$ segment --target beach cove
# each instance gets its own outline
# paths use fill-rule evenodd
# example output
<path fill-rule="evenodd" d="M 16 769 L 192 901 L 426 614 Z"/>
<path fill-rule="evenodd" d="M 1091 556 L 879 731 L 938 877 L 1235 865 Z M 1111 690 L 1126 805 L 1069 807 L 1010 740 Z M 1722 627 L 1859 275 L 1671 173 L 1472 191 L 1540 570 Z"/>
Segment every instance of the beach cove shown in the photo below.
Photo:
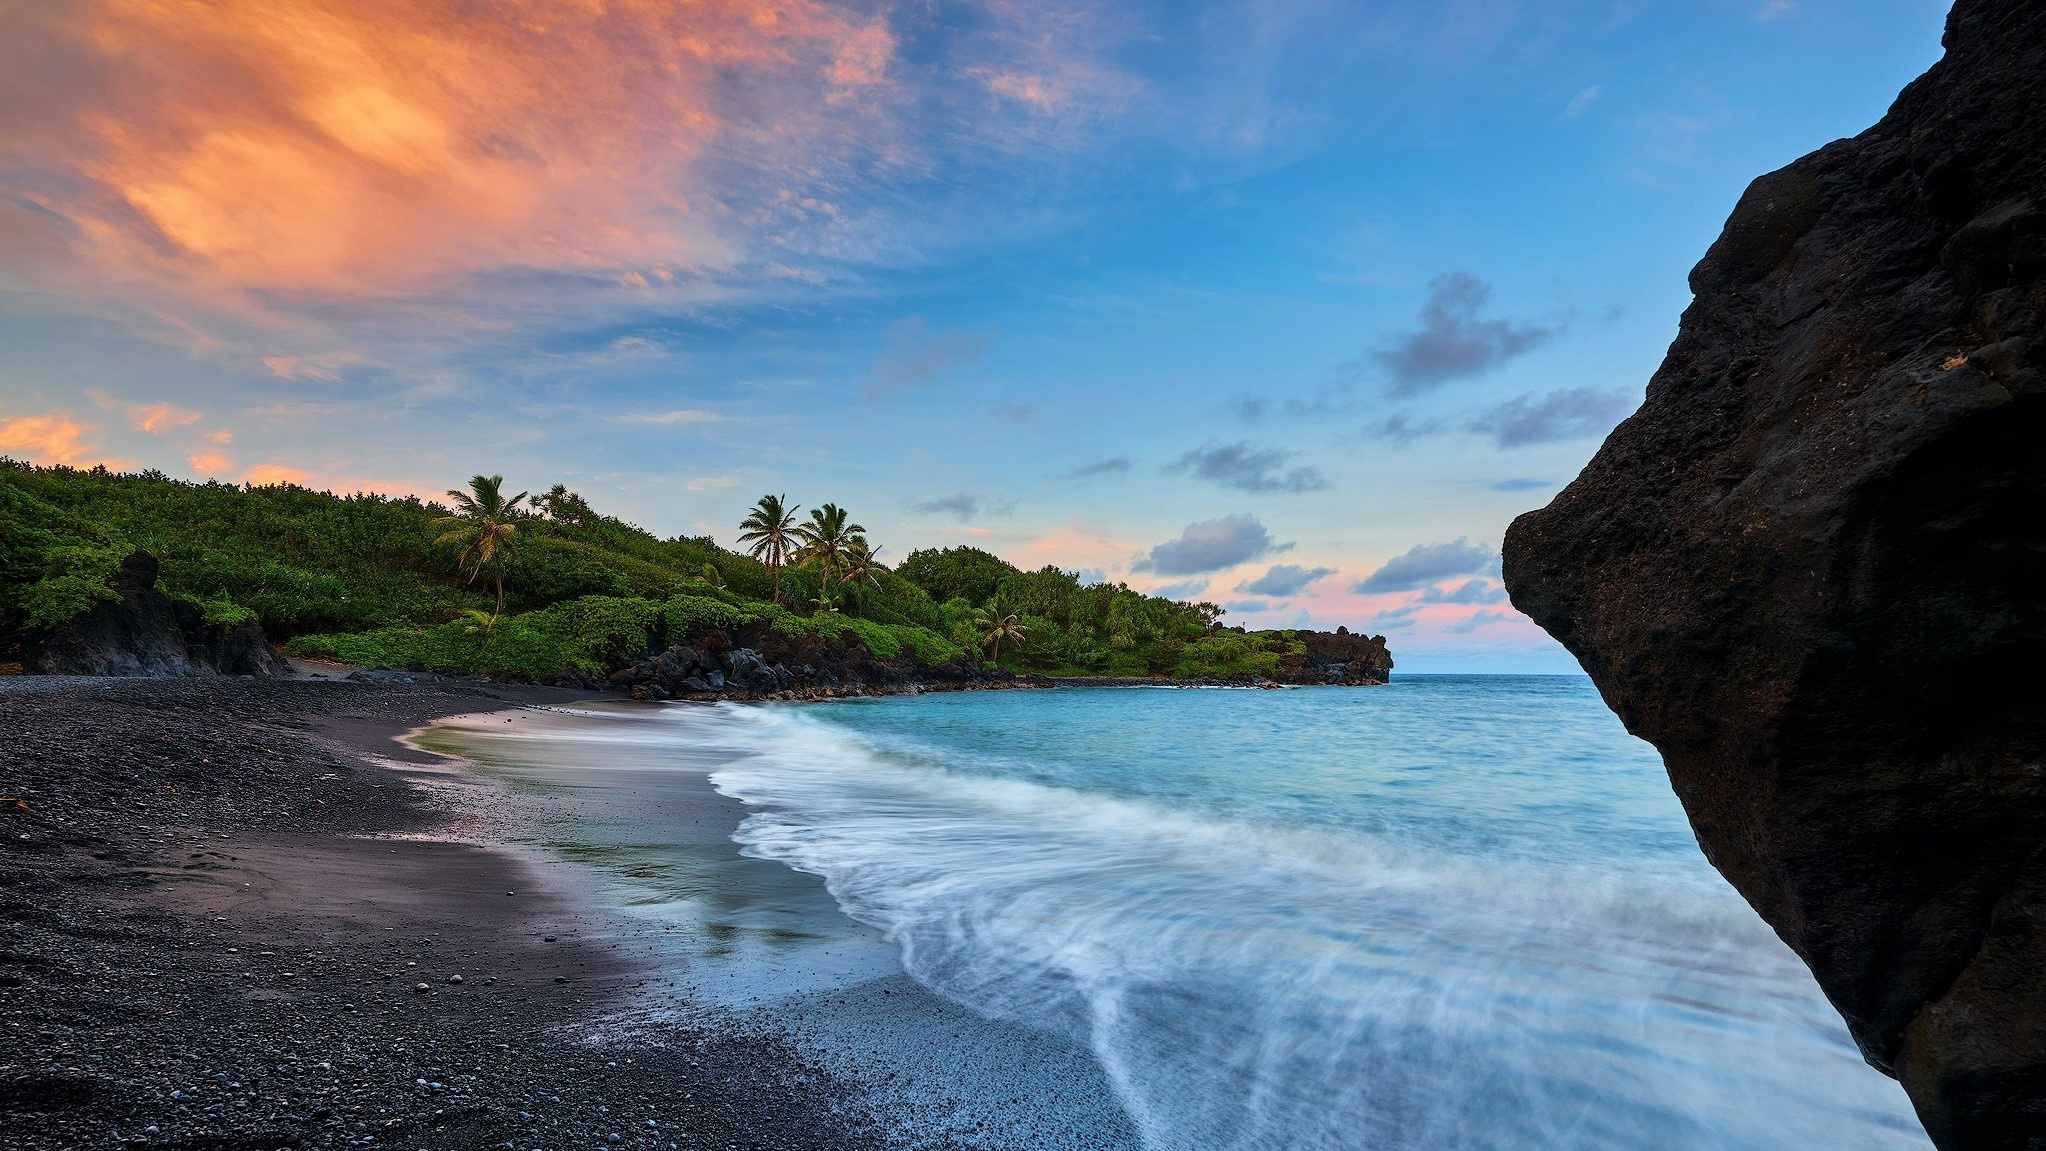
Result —
<path fill-rule="evenodd" d="M 24 992 L 12 1022 L 35 1037 L 9 1071 L 14 1111 L 46 1146 L 165 1145 L 237 1132 L 337 1146 L 705 1146 L 821 1147 L 1194 1148 L 1809 1146 L 1849 1129 L 1857 1146 L 1923 1147 L 1899 1091 L 1868 1075 L 1799 964 L 1699 860 L 1656 766 L 1576 677 L 1413 677 L 1370 691 L 1102 688 L 893 697 L 814 704 L 652 704 L 487 685 L 116 681 L 11 691 L 0 714 L 21 749 L 67 740 L 9 826 L 16 892 L 64 868 L 73 882 L 48 905 L 19 898 L 10 913 L 36 933 L 14 964 Z"/>

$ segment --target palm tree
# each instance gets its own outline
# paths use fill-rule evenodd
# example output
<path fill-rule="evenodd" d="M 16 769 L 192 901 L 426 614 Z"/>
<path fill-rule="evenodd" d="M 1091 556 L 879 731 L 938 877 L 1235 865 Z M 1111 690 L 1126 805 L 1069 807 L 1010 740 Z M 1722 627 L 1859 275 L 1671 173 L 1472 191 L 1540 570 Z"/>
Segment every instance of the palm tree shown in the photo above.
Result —
<path fill-rule="evenodd" d="M 855 535 L 848 543 L 845 553 L 845 568 L 840 578 L 842 583 L 850 585 L 862 610 L 864 610 L 864 593 L 868 588 L 879 589 L 881 585 L 877 575 L 882 569 L 877 559 L 878 552 L 883 549 L 871 545 L 864 535 Z"/>
<path fill-rule="evenodd" d="M 785 496 L 764 495 L 741 524 L 740 544 L 749 545 L 748 553 L 765 564 L 773 588 L 772 598 L 775 603 L 781 603 L 782 595 L 779 577 L 780 569 L 793 550 L 797 539 L 794 528 L 797 505 L 784 506 Z"/>
<path fill-rule="evenodd" d="M 992 645 L 991 659 L 998 663 L 1002 641 L 1007 638 L 1020 647 L 1027 637 L 1027 629 L 1021 622 L 1018 614 L 1010 610 L 998 600 L 991 600 L 986 606 L 976 610 L 973 626 L 983 648 Z"/>
<path fill-rule="evenodd" d="M 512 554 L 517 527 L 515 517 L 529 495 L 523 492 L 508 499 L 502 496 L 503 477 L 476 475 L 470 481 L 470 491 L 450 490 L 446 493 L 454 505 L 455 513 L 432 520 L 432 526 L 443 530 L 436 546 L 457 543 L 464 545 L 458 560 L 458 569 L 468 569 L 467 583 L 472 583 L 486 566 L 493 568 L 496 588 L 496 605 L 493 616 L 503 611 L 503 561 Z"/>
<path fill-rule="evenodd" d="M 805 566 L 815 563 L 820 569 L 820 587 L 829 588 L 841 558 L 850 554 L 854 540 L 861 538 L 865 530 L 861 524 L 850 523 L 847 511 L 832 502 L 810 511 L 809 521 L 796 528 L 796 536 L 802 543 L 796 558 Z"/>

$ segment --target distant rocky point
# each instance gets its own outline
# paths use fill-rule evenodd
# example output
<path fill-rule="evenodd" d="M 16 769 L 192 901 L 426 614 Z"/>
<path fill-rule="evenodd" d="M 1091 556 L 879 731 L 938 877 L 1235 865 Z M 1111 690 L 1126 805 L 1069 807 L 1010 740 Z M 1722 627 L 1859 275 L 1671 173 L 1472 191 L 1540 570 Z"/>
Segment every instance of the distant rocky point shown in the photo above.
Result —
<path fill-rule="evenodd" d="M 1658 746 L 1706 855 L 1810 966 L 1871 1064 L 1900 1078 L 1937 1145 L 1947 1149 L 2046 1147 L 2046 329 L 2046 7 L 2035 0 L 1961 0 L 1950 13 L 1944 59 L 1905 90 L 1879 125 L 1755 181 L 1692 276 L 1695 298 L 1642 406 L 1550 507 L 1520 518 L 1506 537 L 1504 576 L 1513 601 L 1575 653 L 1630 730 Z"/>

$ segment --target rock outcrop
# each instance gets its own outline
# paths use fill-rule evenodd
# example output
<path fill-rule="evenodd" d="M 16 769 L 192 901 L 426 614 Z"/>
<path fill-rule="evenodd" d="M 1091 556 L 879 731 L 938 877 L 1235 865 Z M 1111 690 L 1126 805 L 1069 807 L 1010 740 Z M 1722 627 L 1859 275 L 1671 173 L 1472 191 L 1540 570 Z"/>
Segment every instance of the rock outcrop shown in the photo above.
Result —
<path fill-rule="evenodd" d="M 787 637 L 763 622 L 732 632 L 714 628 L 680 638 L 623 666 L 609 676 L 608 683 L 640 699 L 825 698 L 836 696 L 1009 687 L 1046 687 L 1061 684 L 1157 684 L 1171 680 L 1120 678 L 1054 678 L 987 667 L 970 658 L 926 665 L 905 652 L 893 659 L 877 659 L 856 641 L 830 643 L 816 636 Z M 1282 656 L 1274 675 L 1249 675 L 1206 681 L 1239 686 L 1323 685 L 1342 686 L 1386 684 L 1393 664 L 1384 637 L 1356 635 L 1340 628 L 1337 632 L 1294 632 L 1302 650 Z"/>
<path fill-rule="evenodd" d="M 1899 1077 L 1942 1148 L 2046 1147 L 2046 323 L 2046 6 L 2031 0 L 1960 0 L 1949 17 L 1945 59 L 1905 90 L 1879 125 L 1755 181 L 1692 276 L 1695 299 L 1640 408 L 1551 506 L 1520 518 L 1506 537 L 1504 578 L 1514 601 L 1576 655 L 1629 729 L 1658 747 L 1706 855 L 1810 966 L 1872 1064 Z"/>
<path fill-rule="evenodd" d="M 1301 631 L 1296 634 L 1305 648 L 1304 655 L 1283 657 L 1277 679 L 1286 684 L 1327 684 L 1349 686 L 1382 685 L 1388 682 L 1394 664 L 1384 637 L 1350 633 L 1346 627 L 1340 627 L 1334 632 Z"/>
<path fill-rule="evenodd" d="M 37 674 L 101 676 L 250 675 L 266 677 L 287 673 L 290 667 L 253 621 L 231 626 L 207 626 L 195 604 L 173 600 L 156 588 L 159 566 L 155 558 L 139 550 L 126 558 L 114 585 L 120 599 L 100 604 L 30 643 L 24 667 Z"/>

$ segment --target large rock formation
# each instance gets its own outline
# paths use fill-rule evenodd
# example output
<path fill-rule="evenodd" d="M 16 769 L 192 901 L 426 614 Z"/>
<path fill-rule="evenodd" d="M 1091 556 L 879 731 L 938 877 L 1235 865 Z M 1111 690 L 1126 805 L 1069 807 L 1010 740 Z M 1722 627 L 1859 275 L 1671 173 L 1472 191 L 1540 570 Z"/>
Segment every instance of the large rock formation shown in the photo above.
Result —
<path fill-rule="evenodd" d="M 1873 1065 L 1898 1076 L 1942 1147 L 2046 1147 L 2046 329 L 2046 5 L 2033 0 L 1960 0 L 1950 15 L 1944 60 L 1905 90 L 1879 125 L 1755 181 L 1690 279 L 1696 296 L 1643 404 L 1551 506 L 1520 518 L 1505 539 L 1505 579 L 1514 602 L 1575 653 L 1629 729 L 1658 747 L 1706 855 L 1808 963 Z"/>
<path fill-rule="evenodd" d="M 120 599 L 100 604 L 30 643 L 25 663 L 28 670 L 40 674 L 107 676 L 191 675 L 217 674 L 271 676 L 289 672 L 289 667 L 253 621 L 231 626 L 206 626 L 196 605 L 171 599 L 156 587 L 159 565 L 155 558 L 139 550 L 126 558 L 114 585 Z"/>

